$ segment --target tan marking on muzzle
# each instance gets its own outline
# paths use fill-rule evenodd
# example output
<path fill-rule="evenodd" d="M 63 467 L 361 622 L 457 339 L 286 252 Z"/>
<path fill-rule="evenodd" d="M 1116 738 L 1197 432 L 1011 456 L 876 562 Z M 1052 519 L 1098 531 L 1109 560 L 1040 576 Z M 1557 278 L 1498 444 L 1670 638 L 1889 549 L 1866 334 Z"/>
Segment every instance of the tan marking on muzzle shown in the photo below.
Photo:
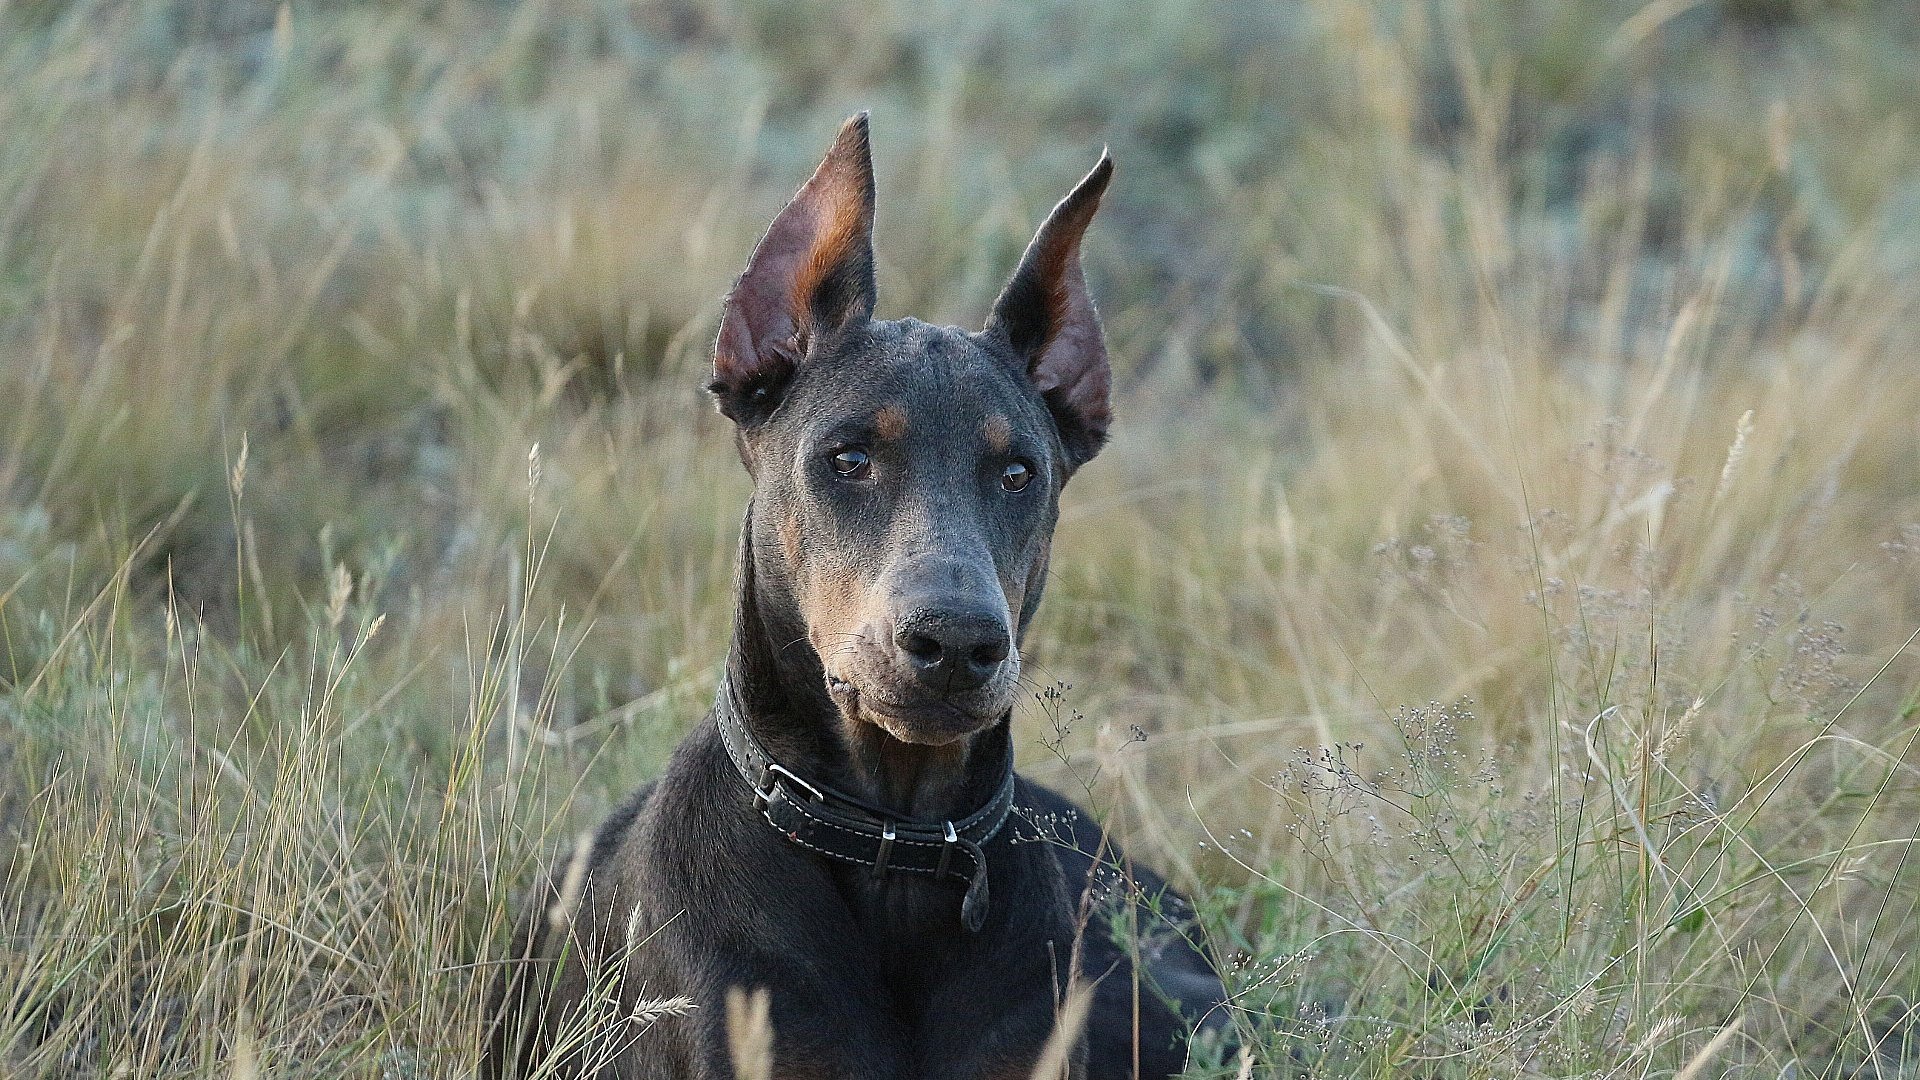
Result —
<path fill-rule="evenodd" d="M 799 522 L 792 515 L 780 519 L 777 529 L 783 551 L 789 567 L 798 568 L 800 561 L 801 552 Z"/>
<path fill-rule="evenodd" d="M 866 590 L 861 583 L 845 572 L 815 570 L 814 577 L 804 583 L 803 615 L 808 635 L 829 671 L 837 670 L 833 658 L 844 651 L 852 652 L 860 626 L 870 621 L 865 616 Z"/>
<path fill-rule="evenodd" d="M 864 614 L 865 591 L 860 583 L 850 576 L 830 572 L 804 585 L 803 614 L 807 635 L 828 674 L 838 678 L 851 678 L 860 668 L 859 656 L 866 641 L 862 636 L 863 628 L 872 622 Z M 837 717 L 844 731 L 852 735 L 859 728 L 856 718 L 840 712 Z"/>

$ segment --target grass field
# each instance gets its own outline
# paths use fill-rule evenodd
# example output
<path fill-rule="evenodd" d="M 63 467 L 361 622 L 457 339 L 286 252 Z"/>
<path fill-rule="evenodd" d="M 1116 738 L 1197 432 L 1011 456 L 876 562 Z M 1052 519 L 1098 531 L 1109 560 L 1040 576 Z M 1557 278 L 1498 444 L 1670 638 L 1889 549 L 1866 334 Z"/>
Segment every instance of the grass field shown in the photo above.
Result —
<path fill-rule="evenodd" d="M 1094 6 L 569 0 L 384 4 L 14 0 L 0 6 L 0 1065 L 4 1076 L 465 1076 L 476 1062 L 483 986 L 504 950 L 515 895 L 698 721 L 718 677 L 745 474 L 700 387 L 722 294 L 754 237 L 852 110 L 874 110 L 883 314 L 976 324 L 1042 211 L 1110 144 L 1121 172 L 1086 255 L 1120 373 L 1116 443 L 1069 486 L 1048 601 L 1027 648 L 1050 691 L 1020 709 L 1017 731 L 1030 775 L 1077 792 L 1200 901 L 1207 944 L 1226 962 L 1245 1060 L 1195 1061 L 1193 1077 L 1920 1077 L 1920 64 L 1920 17 L 1910 5 L 1831 0 L 1119 2 Z"/>

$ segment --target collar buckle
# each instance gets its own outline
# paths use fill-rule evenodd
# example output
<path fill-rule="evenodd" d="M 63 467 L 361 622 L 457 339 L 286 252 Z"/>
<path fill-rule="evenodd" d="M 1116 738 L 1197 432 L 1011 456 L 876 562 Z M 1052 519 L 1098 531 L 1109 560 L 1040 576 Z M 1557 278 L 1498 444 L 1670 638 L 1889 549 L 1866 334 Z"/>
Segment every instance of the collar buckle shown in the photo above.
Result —
<path fill-rule="evenodd" d="M 784 780 L 807 793 L 813 801 L 820 802 L 825 800 L 824 794 L 817 788 L 776 762 L 769 761 L 762 770 L 760 781 L 753 789 L 753 806 L 755 810 L 765 812 L 777 785 Z"/>

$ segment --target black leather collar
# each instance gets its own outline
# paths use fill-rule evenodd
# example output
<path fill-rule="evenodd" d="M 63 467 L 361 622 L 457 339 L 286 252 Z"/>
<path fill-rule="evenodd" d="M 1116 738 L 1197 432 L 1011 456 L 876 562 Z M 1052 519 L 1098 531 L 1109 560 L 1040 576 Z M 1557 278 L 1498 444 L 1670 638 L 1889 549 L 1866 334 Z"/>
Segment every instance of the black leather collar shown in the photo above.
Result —
<path fill-rule="evenodd" d="M 786 839 L 830 858 L 871 867 L 875 879 L 896 871 L 930 875 L 938 879 L 952 875 L 968 882 L 961 908 L 961 923 L 971 932 L 983 926 L 988 906 L 988 873 L 982 846 L 1003 828 L 1013 805 L 1014 775 L 1010 759 L 994 796 L 985 805 L 963 819 L 934 822 L 900 817 L 868 802 L 803 778 L 778 763 L 751 733 L 741 713 L 730 678 L 724 678 L 715 705 L 716 720 L 727 755 L 751 791 L 752 804 Z"/>

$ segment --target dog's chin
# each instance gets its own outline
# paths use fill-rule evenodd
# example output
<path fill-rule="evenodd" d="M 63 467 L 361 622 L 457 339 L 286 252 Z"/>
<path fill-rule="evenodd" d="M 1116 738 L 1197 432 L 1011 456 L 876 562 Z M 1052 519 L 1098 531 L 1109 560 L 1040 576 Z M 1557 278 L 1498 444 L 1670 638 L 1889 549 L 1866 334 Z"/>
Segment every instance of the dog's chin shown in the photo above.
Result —
<path fill-rule="evenodd" d="M 966 738 L 990 727 L 1011 707 L 1011 703 L 999 708 L 974 710 L 946 701 L 927 701 L 910 704 L 898 704 L 876 693 L 864 690 L 859 685 L 840 677 L 828 675 L 828 693 L 845 718 L 855 722 L 871 724 L 899 742 L 928 746 L 946 745 Z"/>

